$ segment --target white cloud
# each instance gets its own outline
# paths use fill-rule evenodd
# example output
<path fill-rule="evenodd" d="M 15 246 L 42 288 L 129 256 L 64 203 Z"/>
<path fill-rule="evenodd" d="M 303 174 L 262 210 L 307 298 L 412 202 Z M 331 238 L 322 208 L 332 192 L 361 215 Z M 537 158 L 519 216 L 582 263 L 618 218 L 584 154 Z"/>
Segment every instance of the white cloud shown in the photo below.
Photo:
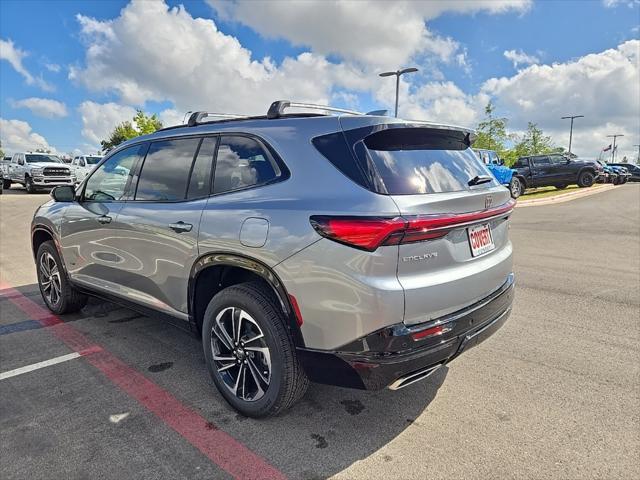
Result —
<path fill-rule="evenodd" d="M 567 146 L 569 124 L 562 116 L 576 114 L 586 116 L 575 121 L 573 150 L 580 155 L 594 156 L 607 141 L 606 134 L 623 132 L 626 136 L 618 154 L 633 155 L 631 144 L 638 143 L 640 132 L 640 40 L 629 40 L 615 48 L 587 55 L 571 61 L 549 65 L 531 65 L 511 77 L 493 78 L 484 83 L 481 91 L 493 97 L 499 110 L 512 121 L 512 128 L 524 129 L 528 121 L 536 122 L 561 145 Z"/>
<path fill-rule="evenodd" d="M 45 66 L 46 69 L 54 73 L 59 73 L 61 70 L 61 66 L 57 64 L 53 63 L 46 63 Z"/>
<path fill-rule="evenodd" d="M 26 108 L 32 111 L 35 115 L 47 118 L 62 117 L 66 117 L 68 114 L 66 106 L 64 103 L 55 100 L 43 98 L 32 97 L 16 101 L 9 101 L 13 108 Z"/>
<path fill-rule="evenodd" d="M 431 53 L 449 62 L 459 47 L 453 39 L 440 37 L 429 31 L 424 23 L 446 12 L 460 13 L 522 11 L 528 9 L 531 2 L 527 0 L 469 0 L 447 1 L 355 1 L 329 2 L 321 0 L 309 0 L 300 2 L 280 1 L 258 2 L 215 0 L 207 0 L 221 18 L 241 22 L 268 38 L 284 38 L 297 45 L 308 46 L 316 53 L 324 55 L 336 54 L 347 60 L 353 60 L 368 65 L 387 68 L 401 66 L 418 54 Z"/>
<path fill-rule="evenodd" d="M 621 5 L 626 6 L 630 8 L 636 7 L 640 5 L 640 0 L 602 0 L 603 5 L 607 8 L 615 8 Z"/>
<path fill-rule="evenodd" d="M 179 112 L 174 109 L 166 109 L 158 115 L 164 127 L 179 125 L 185 123 L 188 118 L 187 112 Z"/>
<path fill-rule="evenodd" d="M 78 109 L 81 116 L 82 124 L 82 135 L 93 144 L 96 145 L 109 136 L 115 126 L 125 121 L 131 121 L 136 113 L 136 110 L 132 107 L 115 103 L 108 103 L 102 104 L 91 101 L 86 101 L 81 103 Z"/>
<path fill-rule="evenodd" d="M 269 58 L 258 60 L 234 37 L 220 32 L 212 20 L 192 17 L 183 7 L 168 8 L 165 3 L 134 0 L 113 20 L 103 21 L 78 16 L 86 47 L 85 65 L 70 69 L 70 78 L 91 90 L 120 96 L 119 103 L 84 102 L 79 109 L 83 117 L 83 134 L 93 145 L 105 138 L 116 124 L 135 115 L 132 105 L 142 106 L 146 101 L 172 101 L 173 106 L 159 114 L 165 125 L 182 123 L 184 112 L 192 109 L 234 113 L 265 113 L 270 102 L 279 98 L 322 103 L 338 102 L 358 109 L 358 94 L 369 93 L 382 106 L 393 107 L 395 82 L 378 78 L 376 66 L 364 64 L 362 59 L 348 59 L 338 63 L 328 61 L 320 47 L 313 45 L 314 51 L 287 58 L 277 64 Z M 400 116 L 472 126 L 477 124 L 489 99 L 494 99 L 500 115 L 510 118 L 512 130 L 523 130 L 528 121 L 536 122 L 561 145 L 566 145 L 568 126 L 560 117 L 569 114 L 584 114 L 586 118 L 577 120 L 574 130 L 574 152 L 592 157 L 606 144 L 603 135 L 619 129 L 628 144 L 638 143 L 639 80 L 638 65 L 640 41 L 625 42 L 613 49 L 552 65 L 535 64 L 524 66 L 533 56 L 514 50 L 511 60 L 517 59 L 521 70 L 512 76 L 487 80 L 476 92 L 466 92 L 442 76 L 432 75 L 429 81 L 421 85 L 409 83 L 425 77 L 404 76 L 400 84 Z M 513 3 L 476 2 L 446 3 L 395 2 L 393 8 L 405 8 L 405 13 L 423 9 L 422 19 L 439 14 L 437 8 L 477 10 L 482 7 L 495 10 L 527 6 L 525 2 Z M 411 49 L 404 54 L 422 56 L 417 65 L 423 71 L 432 70 L 434 57 L 441 61 L 448 57 L 462 67 L 468 63 L 464 50 L 444 40 L 443 44 L 435 42 L 427 55 L 422 45 Z M 269 2 L 253 2 L 252 6 L 275 24 L 287 20 L 267 16 Z M 351 43 L 362 50 L 376 50 L 356 37 Z M 292 16 L 298 18 L 301 9 L 311 8 L 304 3 L 294 4 Z M 236 15 L 243 5 L 216 6 Z M 343 19 L 337 19 L 332 34 L 343 35 L 339 27 Z M 361 21 L 356 19 L 353 29 L 357 33 Z M 331 2 L 329 12 L 337 9 Z M 377 2 L 370 7 L 377 10 Z"/>
<path fill-rule="evenodd" d="M 33 131 L 29 123 L 16 119 L 8 120 L 0 117 L 0 138 L 2 145 L 2 149 L 7 153 L 12 153 L 22 151 L 31 151 L 40 148 L 51 151 L 55 153 L 56 149 L 50 145 L 43 136 Z"/>
<path fill-rule="evenodd" d="M 294 58 L 287 57 L 277 66 L 269 57 L 260 61 L 252 60 L 250 51 L 242 47 L 237 39 L 220 32 L 212 20 L 194 18 L 181 6 L 169 9 L 164 2 L 148 2 L 134 0 L 122 10 L 119 17 L 109 21 L 101 21 L 79 16 L 82 36 L 87 45 L 85 68 L 71 68 L 70 78 L 94 91 L 117 92 L 124 104 L 140 105 L 149 100 L 173 102 L 177 111 L 200 110 L 245 113 L 265 113 L 271 101 L 286 98 L 323 103 L 328 101 L 334 88 L 362 88 L 368 85 L 374 76 L 365 76 L 361 70 L 327 61 L 324 57 L 306 52 Z"/>
<path fill-rule="evenodd" d="M 538 57 L 524 53 L 522 50 L 517 51 L 515 50 L 508 50 L 503 52 L 504 57 L 511 61 L 516 69 L 521 65 L 525 65 L 538 64 L 540 60 Z"/>
<path fill-rule="evenodd" d="M 54 87 L 48 83 L 41 77 L 35 77 L 23 66 L 23 60 L 28 54 L 28 53 L 14 45 L 13 41 L 0 39 L 0 60 L 5 60 L 21 75 L 22 75 L 28 85 L 35 85 L 45 91 L 53 91 Z"/>

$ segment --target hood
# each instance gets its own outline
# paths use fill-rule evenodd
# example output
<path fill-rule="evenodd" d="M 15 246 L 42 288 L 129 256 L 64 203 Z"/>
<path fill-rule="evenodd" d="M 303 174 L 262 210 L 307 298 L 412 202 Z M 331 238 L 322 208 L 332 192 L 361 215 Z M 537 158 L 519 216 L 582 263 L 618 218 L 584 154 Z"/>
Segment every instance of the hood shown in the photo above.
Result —
<path fill-rule="evenodd" d="M 30 162 L 29 161 L 28 166 L 32 167 L 43 168 L 49 167 L 67 169 L 65 170 L 69 171 L 69 167 L 65 164 L 60 164 L 48 162 Z"/>

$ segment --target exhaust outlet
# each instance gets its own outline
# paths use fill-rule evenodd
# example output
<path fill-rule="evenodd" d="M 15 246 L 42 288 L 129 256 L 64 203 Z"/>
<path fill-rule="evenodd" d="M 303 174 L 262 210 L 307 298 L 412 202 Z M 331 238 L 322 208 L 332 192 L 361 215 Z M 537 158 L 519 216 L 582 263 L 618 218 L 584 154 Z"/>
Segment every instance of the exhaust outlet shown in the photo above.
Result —
<path fill-rule="evenodd" d="M 388 388 L 395 391 L 417 382 L 426 378 L 437 370 L 445 364 L 441 363 L 418 371 L 404 376 L 398 379 L 391 384 Z"/>

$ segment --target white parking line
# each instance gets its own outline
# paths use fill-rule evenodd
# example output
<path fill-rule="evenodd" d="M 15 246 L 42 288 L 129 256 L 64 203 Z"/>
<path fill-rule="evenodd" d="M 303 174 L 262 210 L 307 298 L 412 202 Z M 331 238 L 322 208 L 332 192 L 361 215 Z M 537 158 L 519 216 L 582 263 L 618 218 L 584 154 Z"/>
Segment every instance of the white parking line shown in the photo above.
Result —
<path fill-rule="evenodd" d="M 47 360 L 8 371 L 0 373 L 0 380 L 2 380 L 40 369 L 53 365 L 77 358 L 82 356 L 82 354 L 78 352 L 74 352 L 69 354 L 57 357 Z"/>

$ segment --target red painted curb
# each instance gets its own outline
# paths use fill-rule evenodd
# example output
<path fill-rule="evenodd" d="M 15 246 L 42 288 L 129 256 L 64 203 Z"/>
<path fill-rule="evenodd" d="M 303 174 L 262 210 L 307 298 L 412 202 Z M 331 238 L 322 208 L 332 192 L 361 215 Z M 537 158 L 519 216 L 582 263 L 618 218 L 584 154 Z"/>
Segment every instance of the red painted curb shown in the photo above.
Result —
<path fill-rule="evenodd" d="M 24 295 L 6 283 L 0 281 L 0 297 L 7 299 L 31 318 L 39 322 L 70 348 L 79 353 L 92 365 L 105 375 L 109 380 L 147 409 L 153 413 L 218 466 L 237 479 L 286 479 L 285 475 L 231 436 L 219 429 L 192 409 L 182 403 L 172 395 L 102 347 L 89 340 L 85 335 Z"/>

